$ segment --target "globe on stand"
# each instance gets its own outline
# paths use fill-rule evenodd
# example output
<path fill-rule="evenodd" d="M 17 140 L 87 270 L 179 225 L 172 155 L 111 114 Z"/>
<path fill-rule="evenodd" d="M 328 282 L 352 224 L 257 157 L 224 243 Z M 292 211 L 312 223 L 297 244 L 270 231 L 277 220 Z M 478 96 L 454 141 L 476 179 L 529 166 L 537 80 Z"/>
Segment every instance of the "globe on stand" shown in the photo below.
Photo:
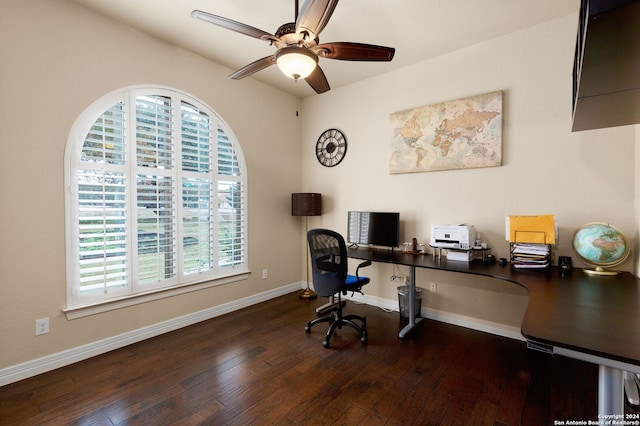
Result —
<path fill-rule="evenodd" d="M 617 275 L 617 271 L 609 269 L 620 265 L 627 260 L 630 250 L 627 240 L 619 229 L 607 223 L 594 222 L 583 225 L 575 231 L 572 242 L 573 248 L 580 260 L 584 263 L 596 269 L 584 269 L 585 272 L 592 275 Z"/>

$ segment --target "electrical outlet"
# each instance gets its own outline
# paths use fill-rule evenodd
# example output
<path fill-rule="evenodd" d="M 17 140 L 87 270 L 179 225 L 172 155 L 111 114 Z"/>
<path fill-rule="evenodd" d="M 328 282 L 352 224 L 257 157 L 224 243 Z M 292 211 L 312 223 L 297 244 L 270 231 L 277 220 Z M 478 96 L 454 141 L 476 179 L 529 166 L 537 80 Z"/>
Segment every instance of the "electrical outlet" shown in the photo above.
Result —
<path fill-rule="evenodd" d="M 36 336 L 49 333 L 50 329 L 49 320 L 48 316 L 47 318 L 37 319 L 35 323 L 35 332 Z"/>
<path fill-rule="evenodd" d="M 430 282 L 429 285 L 429 291 L 433 293 L 436 293 L 437 291 L 437 284 L 434 282 Z"/>
<path fill-rule="evenodd" d="M 267 269 L 263 269 L 262 272 L 262 279 L 267 279 L 268 277 L 268 271 Z"/>

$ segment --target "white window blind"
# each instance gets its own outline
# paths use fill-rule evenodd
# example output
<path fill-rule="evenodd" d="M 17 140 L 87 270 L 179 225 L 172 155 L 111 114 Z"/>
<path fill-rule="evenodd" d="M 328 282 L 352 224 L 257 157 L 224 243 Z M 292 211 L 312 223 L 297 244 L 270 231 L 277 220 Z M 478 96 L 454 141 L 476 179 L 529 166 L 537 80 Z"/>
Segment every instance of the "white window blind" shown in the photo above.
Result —
<path fill-rule="evenodd" d="M 66 158 L 68 181 L 67 210 L 68 232 L 68 307 L 96 303 L 159 289 L 224 278 L 230 274 L 247 272 L 246 239 L 246 179 L 242 152 L 231 130 L 210 108 L 186 94 L 161 88 L 132 88 L 110 94 L 97 102 L 80 116 L 70 134 Z"/>
<path fill-rule="evenodd" d="M 218 183 L 218 225 L 220 230 L 219 237 L 219 267 L 232 267 L 243 264 L 247 261 L 244 256 L 245 250 L 245 229 L 246 225 L 244 212 L 246 207 L 245 203 L 244 188 L 242 182 L 241 168 L 234 145 L 222 128 L 217 128 L 218 150 L 218 168 L 220 177 Z"/>
<path fill-rule="evenodd" d="M 121 288 L 127 284 L 127 276 L 126 201 L 126 191 L 124 174 L 107 172 L 96 170 L 82 170 L 79 175 L 78 184 L 78 236 L 79 290 L 84 293 L 107 292 L 108 287 Z"/>
<path fill-rule="evenodd" d="M 213 269 L 214 261 L 214 232 L 217 231 L 213 220 L 215 195 L 212 190 L 212 185 L 216 178 L 213 174 L 212 156 L 216 151 L 216 141 L 212 140 L 211 119 L 206 112 L 191 104 L 183 102 L 181 106 L 181 156 L 183 177 L 182 186 L 183 213 L 182 218 L 182 242 L 184 262 L 184 273 L 188 275 L 202 273 Z"/>

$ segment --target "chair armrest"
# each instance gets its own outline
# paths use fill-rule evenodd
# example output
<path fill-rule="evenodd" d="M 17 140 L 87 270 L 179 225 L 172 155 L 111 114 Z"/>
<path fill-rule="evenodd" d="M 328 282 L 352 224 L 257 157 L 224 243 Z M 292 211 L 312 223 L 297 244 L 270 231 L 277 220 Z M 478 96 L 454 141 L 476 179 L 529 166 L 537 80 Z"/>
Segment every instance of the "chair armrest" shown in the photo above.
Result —
<path fill-rule="evenodd" d="M 360 279 L 359 274 L 359 269 L 362 267 L 366 267 L 372 265 L 372 261 L 370 260 L 368 260 L 363 262 L 358 265 L 355 273 L 358 280 Z"/>

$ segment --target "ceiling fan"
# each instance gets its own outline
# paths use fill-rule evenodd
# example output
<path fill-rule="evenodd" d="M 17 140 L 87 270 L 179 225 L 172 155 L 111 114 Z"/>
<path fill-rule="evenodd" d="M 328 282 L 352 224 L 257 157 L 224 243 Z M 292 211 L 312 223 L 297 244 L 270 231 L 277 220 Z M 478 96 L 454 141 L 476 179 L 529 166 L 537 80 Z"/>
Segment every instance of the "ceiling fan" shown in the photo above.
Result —
<path fill-rule="evenodd" d="M 392 61 L 395 52 L 395 48 L 360 43 L 346 42 L 319 43 L 318 36 L 327 24 L 339 0 L 306 0 L 298 14 L 298 0 L 295 0 L 295 22 L 282 24 L 273 35 L 245 24 L 199 10 L 193 10 L 190 16 L 233 31 L 266 41 L 277 48 L 275 54 L 257 60 L 232 73 L 228 78 L 241 79 L 276 63 L 285 75 L 296 80 L 302 77 L 318 94 L 331 90 L 326 76 L 318 64 L 318 57 L 322 58 L 352 61 Z"/>

